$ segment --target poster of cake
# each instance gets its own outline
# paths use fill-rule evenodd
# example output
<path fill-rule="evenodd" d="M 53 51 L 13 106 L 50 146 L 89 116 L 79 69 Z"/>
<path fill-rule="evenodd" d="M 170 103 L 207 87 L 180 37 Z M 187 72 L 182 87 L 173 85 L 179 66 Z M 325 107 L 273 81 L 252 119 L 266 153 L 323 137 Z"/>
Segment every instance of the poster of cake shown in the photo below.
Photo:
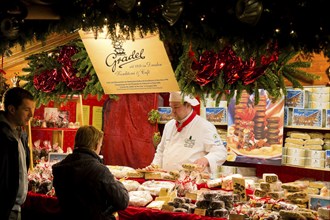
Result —
<path fill-rule="evenodd" d="M 229 103 L 228 108 L 228 128 L 227 135 L 228 157 L 232 161 L 246 163 L 268 164 L 277 165 L 281 165 L 283 135 L 284 113 L 284 106 L 285 100 L 283 96 L 276 100 L 272 100 L 267 91 L 259 89 L 259 102 L 255 104 L 255 95 L 244 92 L 241 94 L 241 98 L 236 103 L 236 93 Z"/>

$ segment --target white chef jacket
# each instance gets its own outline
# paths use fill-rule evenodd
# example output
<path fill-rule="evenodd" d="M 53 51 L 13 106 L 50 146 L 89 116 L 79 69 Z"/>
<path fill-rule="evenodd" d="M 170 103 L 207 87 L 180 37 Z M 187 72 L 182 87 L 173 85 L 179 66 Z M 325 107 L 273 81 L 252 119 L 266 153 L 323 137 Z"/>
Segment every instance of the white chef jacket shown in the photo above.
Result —
<path fill-rule="evenodd" d="M 192 163 L 196 160 L 202 157 L 206 157 L 210 165 L 209 169 L 214 177 L 217 172 L 217 166 L 223 164 L 227 157 L 227 150 L 224 146 L 220 138 L 214 125 L 197 114 L 190 123 L 183 128 L 181 132 L 177 132 L 176 121 L 173 119 L 166 123 L 164 129 L 160 144 L 158 146 L 152 164 L 156 164 L 168 171 L 182 169 L 182 163 Z"/>

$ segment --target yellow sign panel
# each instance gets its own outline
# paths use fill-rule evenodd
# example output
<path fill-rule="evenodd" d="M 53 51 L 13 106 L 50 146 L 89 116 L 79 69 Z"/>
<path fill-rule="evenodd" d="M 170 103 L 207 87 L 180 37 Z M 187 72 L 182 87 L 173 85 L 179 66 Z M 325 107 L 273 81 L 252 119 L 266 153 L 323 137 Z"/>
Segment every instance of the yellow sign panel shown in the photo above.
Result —
<path fill-rule="evenodd" d="M 114 41 L 105 37 L 98 37 L 96 40 L 92 32 L 78 31 L 82 40 L 103 88 L 106 94 L 121 94 L 144 93 L 154 93 L 179 91 L 179 87 L 165 49 L 163 44 L 158 35 L 152 35 L 142 38 L 133 40 L 125 40 L 119 39 Z"/>

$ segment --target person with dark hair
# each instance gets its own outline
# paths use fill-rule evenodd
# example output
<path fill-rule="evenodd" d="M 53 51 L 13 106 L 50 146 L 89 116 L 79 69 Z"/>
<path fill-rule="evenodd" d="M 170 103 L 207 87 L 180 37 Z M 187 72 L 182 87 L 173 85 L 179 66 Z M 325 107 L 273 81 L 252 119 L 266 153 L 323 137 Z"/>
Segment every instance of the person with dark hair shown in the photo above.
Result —
<path fill-rule="evenodd" d="M 27 175 L 30 163 L 30 151 L 28 145 L 28 135 L 24 130 L 24 126 L 28 125 L 29 121 L 33 116 L 35 108 L 35 103 L 33 95 L 28 91 L 19 87 L 15 87 L 7 90 L 3 97 L 3 104 L 4 110 L 0 112 L 0 182 L 0 219 L 8 220 L 7 219 L 14 220 L 21 219 L 21 206 L 25 201 L 28 189 L 28 180 Z"/>
<path fill-rule="evenodd" d="M 63 214 L 63 218 L 68 219 L 92 220 L 115 219 L 117 210 L 124 210 L 128 206 L 129 200 L 128 192 L 122 183 L 116 179 L 107 167 L 103 165 L 99 156 L 103 140 L 103 132 L 92 126 L 83 126 L 78 129 L 75 137 L 75 141 L 73 153 L 69 155 L 62 161 L 52 166 L 54 179 L 53 183 Z"/>

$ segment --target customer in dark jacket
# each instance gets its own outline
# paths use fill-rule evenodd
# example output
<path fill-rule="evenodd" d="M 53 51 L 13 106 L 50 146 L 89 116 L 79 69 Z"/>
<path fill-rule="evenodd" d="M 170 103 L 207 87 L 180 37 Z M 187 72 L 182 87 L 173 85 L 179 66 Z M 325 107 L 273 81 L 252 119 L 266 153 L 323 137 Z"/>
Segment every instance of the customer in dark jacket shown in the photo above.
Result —
<path fill-rule="evenodd" d="M 18 87 L 14 87 L 6 91 L 3 98 L 4 111 L 0 111 L 0 220 L 16 219 L 20 219 L 21 206 L 25 201 L 28 188 L 28 183 L 27 174 L 30 163 L 30 151 L 28 145 L 28 136 L 22 127 L 26 126 L 33 115 L 35 107 L 33 95 L 28 91 Z"/>
<path fill-rule="evenodd" d="M 68 219 L 93 220 L 110 219 L 114 219 L 114 212 L 125 209 L 128 205 L 129 199 L 128 193 L 124 186 L 120 181 L 116 180 L 107 167 L 103 165 L 98 155 L 101 149 L 103 138 L 103 132 L 92 126 L 83 126 L 78 129 L 75 139 L 74 151 L 63 160 L 52 167 L 54 179 L 53 184 L 64 215 Z"/>

